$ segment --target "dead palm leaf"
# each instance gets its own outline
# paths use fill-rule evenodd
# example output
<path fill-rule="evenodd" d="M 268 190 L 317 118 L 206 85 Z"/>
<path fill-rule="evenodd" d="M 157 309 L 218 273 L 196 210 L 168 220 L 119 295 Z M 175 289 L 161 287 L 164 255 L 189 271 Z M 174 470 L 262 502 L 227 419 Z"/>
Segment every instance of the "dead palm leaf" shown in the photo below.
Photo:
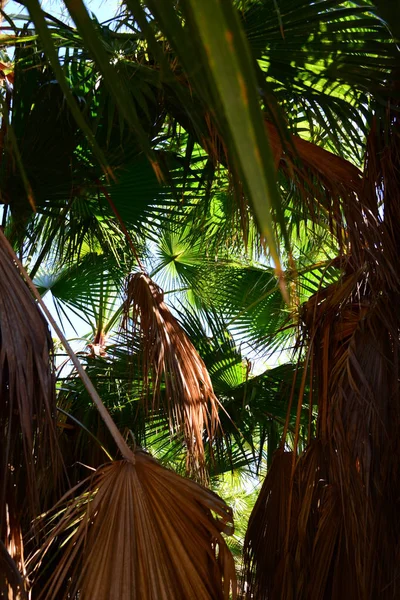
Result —
<path fill-rule="evenodd" d="M 400 369 L 399 262 L 400 242 L 397 229 L 400 218 L 400 139 L 398 135 L 398 111 L 382 119 L 380 135 L 377 122 L 373 126 L 369 140 L 362 186 L 353 200 L 349 196 L 341 202 L 338 224 L 345 222 L 350 253 L 342 262 L 343 276 L 340 281 L 320 291 L 308 300 L 302 311 L 303 330 L 301 344 L 307 345 L 313 358 L 313 381 L 318 399 L 317 439 L 311 439 L 305 452 L 293 459 L 289 483 L 284 489 L 273 480 L 279 461 L 272 467 L 252 516 L 246 542 L 246 578 L 249 585 L 248 597 L 257 600 L 340 600 L 344 598 L 363 600 L 396 600 L 400 593 L 400 510 L 399 506 L 400 488 L 400 398 L 399 375 Z M 284 545 L 272 544 L 272 557 L 269 551 L 270 540 L 263 533 L 276 529 L 287 538 Z M 286 516 L 271 501 L 270 488 L 282 490 L 282 503 L 287 506 Z M 298 403 L 308 401 L 300 393 Z"/>
<path fill-rule="evenodd" d="M 188 470 L 192 473 L 204 478 L 204 454 L 203 435 L 205 430 L 209 439 L 213 440 L 219 424 L 218 404 L 208 372 L 203 361 L 190 341 L 165 303 L 162 290 L 145 274 L 141 272 L 132 275 L 129 279 L 127 287 L 127 297 L 125 307 L 125 328 L 132 322 L 134 330 L 140 329 L 143 345 L 143 382 L 146 392 L 152 383 L 153 390 L 151 410 L 157 410 L 160 402 L 162 384 L 165 384 L 165 408 L 169 418 L 171 429 L 175 431 L 183 431 L 188 453 Z"/>
<path fill-rule="evenodd" d="M 17 565 L 8 551 L 4 543 L 0 539 L 0 597 L 9 600 L 25 600 L 27 596 L 25 591 L 25 587 L 23 579 Z"/>
<path fill-rule="evenodd" d="M 17 514 L 18 510 L 16 505 L 6 505 L 6 530 L 5 543 L 0 539 L 0 597 L 10 600 L 21 600 L 27 598 L 26 590 L 29 586 L 26 571 L 24 553 L 24 546 L 21 526 Z"/>
<path fill-rule="evenodd" d="M 49 600 L 57 598 L 71 598 L 78 594 L 81 600 L 184 600 L 191 598 L 199 600 L 221 600 L 236 596 L 236 588 L 234 562 L 221 533 L 233 533 L 231 509 L 213 492 L 162 467 L 146 453 L 137 450 L 134 461 L 124 460 L 108 464 L 98 469 L 92 478 L 86 480 L 87 489 L 71 500 L 64 510 L 55 509 L 55 518 L 61 518 L 51 532 L 39 560 L 47 553 L 54 557 L 57 548 L 64 539 L 65 544 L 60 550 L 62 556 L 55 568 L 43 573 L 47 582 L 40 596 Z M 68 496 L 77 493 L 75 488 Z"/>
<path fill-rule="evenodd" d="M 266 121 L 266 127 L 276 165 L 283 169 L 290 178 L 295 178 L 294 166 L 292 161 L 298 158 L 301 162 L 301 169 L 296 169 L 296 177 L 307 179 L 307 171 L 315 174 L 325 189 L 331 193 L 335 190 L 346 195 L 350 193 L 360 193 L 362 188 L 362 173 L 356 166 L 347 160 L 328 151 L 323 148 L 296 135 L 288 134 L 288 144 L 283 144 L 278 129 L 273 123 Z"/>
<path fill-rule="evenodd" d="M 279 451 L 275 455 L 266 480 L 261 490 L 249 520 L 244 546 L 244 561 L 247 569 L 243 583 L 244 588 L 257 598 L 279 598 L 282 585 L 282 573 L 284 569 L 284 551 L 287 534 L 287 525 L 288 505 L 291 485 L 292 453 Z M 274 590 L 277 584 L 278 589 Z"/>
<path fill-rule="evenodd" d="M 320 600 L 338 600 L 343 597 L 366 599 L 366 550 L 371 521 L 371 509 L 359 468 L 362 453 L 369 452 L 365 444 L 368 428 L 362 425 L 371 418 L 366 406 L 369 401 L 365 392 L 352 394 L 349 388 L 349 381 L 355 383 L 359 375 L 354 369 L 354 344 L 359 332 L 360 325 L 366 317 L 368 306 L 356 300 L 355 293 L 362 273 L 356 272 L 312 297 L 303 308 L 302 316 L 307 328 L 304 334 L 314 354 L 314 368 L 318 368 L 318 417 L 317 440 L 311 440 L 305 452 L 298 457 L 288 452 L 276 456 L 250 520 L 245 546 L 246 579 L 249 584 L 248 597 L 260 600 L 288 600 L 292 598 Z M 283 471 L 282 464 L 286 466 L 285 486 L 275 480 L 277 471 Z M 279 506 L 271 501 L 279 492 L 280 498 Z M 300 405 L 305 400 L 301 393 L 298 401 Z M 275 538 L 279 539 L 279 544 L 274 543 Z"/>
<path fill-rule="evenodd" d="M 8 588 L 8 594 L 15 594 L 15 598 L 23 596 L 24 556 L 21 527 L 29 524 L 39 509 L 47 506 L 58 480 L 60 457 L 57 443 L 55 423 L 56 412 L 55 401 L 55 382 L 52 358 L 52 341 L 48 327 L 18 269 L 14 254 L 2 232 L 0 238 L 0 455 L 0 538 L 2 546 L 2 560 L 4 568 L 0 569 L 0 586 Z"/>
<path fill-rule="evenodd" d="M 56 466 L 59 462 L 55 424 L 56 411 L 55 402 L 55 383 L 52 359 L 52 341 L 48 327 L 17 268 L 12 251 L 2 233 L 0 239 L 0 429 L 2 433 L 0 439 L 0 537 L 5 540 L 6 530 L 6 503 L 10 508 L 11 514 L 15 510 L 20 516 L 33 515 L 46 497 L 45 471 L 52 465 L 54 482 Z"/>

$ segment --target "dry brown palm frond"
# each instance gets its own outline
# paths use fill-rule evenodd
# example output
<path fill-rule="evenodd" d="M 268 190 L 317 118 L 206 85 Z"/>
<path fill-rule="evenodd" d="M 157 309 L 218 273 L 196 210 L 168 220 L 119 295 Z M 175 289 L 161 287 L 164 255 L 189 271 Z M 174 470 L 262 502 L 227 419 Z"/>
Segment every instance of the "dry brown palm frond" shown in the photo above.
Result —
<path fill-rule="evenodd" d="M 20 572 L 15 562 L 4 544 L 0 539 L 0 597 L 9 600 L 26 600 L 27 596 L 23 580 Z"/>
<path fill-rule="evenodd" d="M 58 544 L 68 536 L 66 544 L 57 550 L 62 554 L 59 562 L 43 573 L 46 583 L 40 597 L 48 600 L 73 597 L 78 593 L 81 600 L 185 600 L 192 598 L 199 600 L 224 600 L 236 596 L 235 569 L 233 559 L 221 534 L 233 532 L 232 512 L 222 499 L 209 490 L 162 467 L 146 453 L 137 450 L 134 462 L 124 460 L 104 465 L 87 482 L 88 488 L 70 501 L 65 510 L 55 509 L 59 521 L 51 532 L 44 547 L 44 553 L 54 558 Z M 69 496 L 76 494 L 75 488 Z"/>
<path fill-rule="evenodd" d="M 244 557 L 245 573 L 243 585 L 249 595 L 244 597 L 261 599 L 268 598 L 279 598 L 283 583 L 282 576 L 284 569 L 284 553 L 288 522 L 287 518 L 291 485 L 292 465 L 292 453 L 279 450 L 274 457 L 266 479 L 263 485 L 249 520 L 244 545 Z"/>
<path fill-rule="evenodd" d="M 149 387 L 151 382 L 153 390 L 151 410 L 159 408 L 161 385 L 165 385 L 165 392 L 162 396 L 172 431 L 183 431 L 188 453 L 188 470 L 192 473 L 204 478 L 204 455 L 203 436 L 205 430 L 210 441 L 213 439 L 219 425 L 218 404 L 208 372 L 203 361 L 190 341 L 165 303 L 162 290 L 144 273 L 137 273 L 130 276 L 127 287 L 127 297 L 125 307 L 125 328 L 132 322 L 133 328 L 141 331 L 143 347 L 143 383 L 146 391 Z"/>
<path fill-rule="evenodd" d="M 303 311 L 307 335 L 314 357 L 318 386 L 318 407 L 317 440 L 312 440 L 305 452 L 297 458 L 281 497 L 281 507 L 271 504 L 272 493 L 282 488 L 273 478 L 279 463 L 271 468 L 251 518 L 246 545 L 246 565 L 249 597 L 259 600 L 288 600 L 294 597 L 300 600 L 382 599 L 393 600 L 398 597 L 398 567 L 400 516 L 397 500 L 400 494 L 399 463 L 400 404 L 398 399 L 399 347 L 400 321 L 397 308 L 382 294 L 375 295 L 370 283 L 364 283 L 365 274 L 359 270 L 310 299 Z M 278 547 L 260 533 L 276 529 L 281 536 L 287 535 L 286 544 Z M 282 505 L 287 507 L 287 513 L 282 515 Z"/>
<path fill-rule="evenodd" d="M 328 218 L 331 230 L 336 237 L 342 250 L 348 245 L 346 225 L 348 224 L 343 213 L 343 204 L 355 207 L 362 192 L 363 183 L 361 171 L 353 164 L 347 160 L 328 151 L 323 148 L 296 135 L 290 135 L 281 136 L 277 126 L 267 121 L 265 123 L 274 157 L 276 167 L 283 175 L 297 189 L 303 208 L 309 219 L 315 222 Z M 358 214 L 363 212 L 357 207 Z"/>
<path fill-rule="evenodd" d="M 356 166 L 345 159 L 330 152 L 321 147 L 298 136 L 294 135 L 289 136 L 289 143 L 284 149 L 279 132 L 276 126 L 270 122 L 266 121 L 266 127 L 271 145 L 276 164 L 282 168 L 286 165 L 280 160 L 283 158 L 283 150 L 285 150 L 285 159 L 294 159 L 298 158 L 300 160 L 303 173 L 309 170 L 318 175 L 322 184 L 329 190 L 335 188 L 360 194 L 362 189 L 362 173 Z"/>
<path fill-rule="evenodd" d="M 336 600 L 351 598 L 366 599 L 366 553 L 368 534 L 371 530 L 371 509 L 360 469 L 360 462 L 368 449 L 365 444 L 368 428 L 362 425 L 371 418 L 366 409 L 369 401 L 365 393 L 350 394 L 349 381 L 354 385 L 359 375 L 354 369 L 354 344 L 371 309 L 367 299 L 359 297 L 361 272 L 354 272 L 312 297 L 303 308 L 302 316 L 306 326 L 305 335 L 313 352 L 318 384 L 318 407 L 317 440 L 311 440 L 305 452 L 292 462 L 279 509 L 266 500 L 268 490 L 278 487 L 273 479 L 274 469 L 267 476 L 259 502 L 251 518 L 252 528 L 248 533 L 245 553 L 247 577 L 250 584 L 249 596 L 258 600 L 288 600 L 294 597 L 303 600 Z M 285 543 L 275 548 L 268 563 L 269 544 L 257 529 L 257 523 L 263 523 L 266 530 L 276 530 L 286 537 Z M 353 427 L 357 421 L 359 431 Z M 299 402 L 307 399 L 300 397 Z"/>
<path fill-rule="evenodd" d="M 60 460 L 55 427 L 56 408 L 55 403 L 55 382 L 52 358 L 52 342 L 49 330 L 17 267 L 14 254 L 2 232 L 0 236 L 0 454 L 0 537 L 4 567 L 15 566 L 15 571 L 8 569 L 7 584 L 2 577 L 6 570 L 0 569 L 0 586 L 8 584 L 8 597 L 23 598 L 24 558 L 21 525 L 28 525 L 39 509 L 48 508 L 48 503 L 54 501 L 53 496 L 58 480 Z"/>
<path fill-rule="evenodd" d="M 303 327 L 298 346 L 306 347 L 313 360 L 312 386 L 318 401 L 318 413 L 315 439 L 310 439 L 306 450 L 292 462 L 291 473 L 285 486 L 277 477 L 281 457 L 272 465 L 251 518 L 245 547 L 248 597 L 257 600 L 395 600 L 400 597 L 400 342 L 400 235 L 400 148 L 398 106 L 374 123 L 369 137 L 362 185 L 339 198 L 338 211 L 331 216 L 338 224 L 345 223 L 348 255 L 342 262 L 343 279 L 313 295 L 302 309 Z M 301 393 L 298 399 L 299 405 L 307 400 Z M 274 495 L 281 497 L 281 505 L 273 501 Z M 286 535 L 285 543 L 275 543 Z"/>
<path fill-rule="evenodd" d="M 361 480 L 353 462 L 349 461 L 346 481 L 340 481 L 343 457 L 327 445 L 314 441 L 299 459 L 295 471 L 292 476 L 292 452 L 280 453 L 275 457 L 251 516 L 245 542 L 245 581 L 247 585 L 247 598 L 258 600 L 287 600 L 295 598 L 300 600 L 348 600 L 366 598 L 360 566 L 360 560 L 367 547 L 367 536 L 364 524 L 369 523 L 369 514 L 365 515 L 365 496 Z M 351 501 L 342 495 L 342 486 L 346 489 Z"/>
<path fill-rule="evenodd" d="M 18 270 L 5 237 L 1 233 L 0 238 L 0 428 L 1 432 L 0 441 L 0 537 L 5 538 L 5 504 L 17 505 L 17 512 L 22 516 L 27 514 L 29 508 L 34 515 L 39 505 L 39 496 L 42 508 L 46 497 L 46 487 L 46 469 L 53 468 L 52 475 L 53 481 L 56 474 L 54 470 L 59 462 L 55 424 L 56 413 L 55 398 L 55 383 L 52 358 L 52 341 L 48 327 Z"/>
<path fill-rule="evenodd" d="M 17 516 L 18 510 L 15 505 L 10 506 L 6 504 L 6 529 L 5 544 L 1 539 L 0 544 L 0 597 L 10 600 L 20 600 L 27 597 L 26 591 L 29 587 L 29 583 L 26 576 L 26 571 L 24 555 L 24 546 L 22 536 L 22 529 Z"/>

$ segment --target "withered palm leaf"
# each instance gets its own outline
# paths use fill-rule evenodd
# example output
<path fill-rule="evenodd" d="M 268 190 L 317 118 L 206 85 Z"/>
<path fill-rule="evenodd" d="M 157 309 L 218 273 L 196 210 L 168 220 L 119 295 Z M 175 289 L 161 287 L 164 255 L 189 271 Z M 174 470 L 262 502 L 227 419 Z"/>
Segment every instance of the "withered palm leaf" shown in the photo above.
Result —
<path fill-rule="evenodd" d="M 88 488 L 73 499 L 61 513 L 61 518 L 50 534 L 44 547 L 44 553 L 53 554 L 57 545 L 66 536 L 71 537 L 61 550 L 63 554 L 55 569 L 44 574 L 48 581 L 40 596 L 48 600 L 71 597 L 79 593 L 80 600 L 187 600 L 192 597 L 201 600 L 215 600 L 236 597 L 235 569 L 233 559 L 221 534 L 233 532 L 231 509 L 213 492 L 162 467 L 146 453 L 137 450 L 133 461 L 123 460 L 107 464 L 97 470 L 93 477 L 87 480 Z"/>
<path fill-rule="evenodd" d="M 0 539 L 0 597 L 10 600 L 25 600 L 27 597 L 23 580 L 19 569 L 9 552 L 5 544 Z"/>
<path fill-rule="evenodd" d="M 143 346 L 143 382 L 146 390 L 152 382 L 153 392 L 151 409 L 157 409 L 160 401 L 161 383 L 165 384 L 165 406 L 170 422 L 171 429 L 183 432 L 188 451 L 188 470 L 192 473 L 204 477 L 204 454 L 203 435 L 205 429 L 210 440 L 213 438 L 219 425 L 218 404 L 206 366 L 194 347 L 164 302 L 162 290 L 144 273 L 136 273 L 129 277 L 125 309 L 125 327 L 133 322 L 133 328 L 141 331 Z"/>
<path fill-rule="evenodd" d="M 4 539 L 6 524 L 5 513 L 7 504 L 11 512 L 15 509 L 20 516 L 27 515 L 29 508 L 34 515 L 40 501 L 45 500 L 44 469 L 49 468 L 50 459 L 54 469 L 58 461 L 55 427 L 55 384 L 52 360 L 52 341 L 48 327 L 17 268 L 11 249 L 2 232 L 0 238 L 0 438 L 0 536 Z"/>
<path fill-rule="evenodd" d="M 245 545 L 245 562 L 248 598 L 259 600 L 336 600 L 355 598 L 359 600 L 394 600 L 399 597 L 400 515 L 399 503 L 400 491 L 399 467 L 400 413 L 399 371 L 400 367 L 399 264 L 400 240 L 397 232 L 400 213 L 400 139 L 398 135 L 398 110 L 380 123 L 374 123 L 369 138 L 361 192 L 355 201 L 342 203 L 342 219 L 346 220 L 349 245 L 341 279 L 313 295 L 302 308 L 303 332 L 301 342 L 309 348 L 311 383 L 317 393 L 318 413 L 315 438 L 310 438 L 305 452 L 287 459 L 291 464 L 285 485 L 276 484 L 276 473 L 281 468 L 282 454 L 276 456 L 252 515 Z M 298 407 L 306 400 L 310 407 L 313 399 L 305 397 L 303 385 L 298 398 Z M 281 503 L 274 502 L 274 494 L 280 494 Z M 287 507 L 286 514 L 282 513 L 282 504 Z"/>
<path fill-rule="evenodd" d="M 283 553 L 287 531 L 287 519 L 292 467 L 292 453 L 280 451 L 276 453 L 249 520 L 245 541 L 245 553 L 244 558 L 246 567 L 250 566 L 245 574 L 245 582 L 255 598 L 267 598 L 269 593 L 273 599 L 278 598 L 282 587 Z M 276 581 L 279 581 L 278 589 L 274 589 Z"/>

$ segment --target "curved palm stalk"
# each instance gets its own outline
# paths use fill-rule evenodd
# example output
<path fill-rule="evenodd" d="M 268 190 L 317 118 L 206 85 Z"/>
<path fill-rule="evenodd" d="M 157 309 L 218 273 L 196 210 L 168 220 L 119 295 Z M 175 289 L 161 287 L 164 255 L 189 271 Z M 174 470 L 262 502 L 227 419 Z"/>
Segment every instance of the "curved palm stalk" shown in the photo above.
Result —
<path fill-rule="evenodd" d="M 89 489 L 72 500 L 44 547 L 45 554 L 53 542 L 79 523 L 62 559 L 53 572 L 41 597 L 56 598 L 62 588 L 65 599 L 79 592 L 79 598 L 88 598 L 129 600 L 136 599 L 183 598 L 194 597 L 206 600 L 236 598 L 236 579 L 233 559 L 220 532 L 233 533 L 231 509 L 212 492 L 161 467 L 149 456 L 141 452 L 132 453 L 113 422 L 87 375 L 54 321 L 19 261 L 14 259 L 56 331 L 125 459 L 101 467 L 90 482 Z M 12 258 L 12 250 L 3 234 L 0 234 L 5 254 Z M 76 486 L 67 494 L 68 498 L 78 490 Z M 166 556 L 170 557 L 170 564 L 166 566 Z M 71 571 L 72 562 L 77 566 Z M 215 518 L 212 513 L 217 514 L 221 519 Z"/>
<path fill-rule="evenodd" d="M 200 600 L 225 600 L 236 597 L 236 583 L 234 562 L 221 533 L 233 534 L 231 509 L 213 492 L 162 467 L 146 453 L 138 450 L 135 454 L 135 464 L 129 461 L 120 461 L 100 467 L 86 483 L 87 489 L 69 501 L 63 512 L 61 521 L 50 531 L 43 553 L 53 553 L 64 536 L 72 536 L 61 551 L 63 555 L 57 566 L 51 573 L 40 597 L 49 600 L 74 597 L 77 592 L 82 600 L 178 600 L 193 598 Z"/>
<path fill-rule="evenodd" d="M 143 384 L 146 392 L 152 378 L 153 392 L 151 408 L 157 410 L 160 400 L 161 386 L 165 385 L 166 409 L 170 422 L 171 429 L 183 430 L 188 452 L 187 465 L 189 471 L 205 479 L 203 435 L 205 427 L 209 440 L 213 439 L 219 425 L 218 404 L 207 369 L 196 350 L 164 302 L 162 290 L 144 273 L 136 273 L 128 279 L 124 325 L 127 329 L 131 320 L 134 330 L 140 327 L 143 344 Z"/>
<path fill-rule="evenodd" d="M 69 356 L 85 386 L 88 392 L 116 443 L 122 455 L 127 459 L 134 460 L 132 452 L 116 426 L 99 396 L 87 374 L 51 314 L 19 260 L 15 256 L 11 247 L 8 241 L 0 229 L 0 238 L 9 257 L 11 256 L 17 265 L 19 270 L 24 277 L 35 298 L 36 298 L 42 309 L 58 336 Z"/>

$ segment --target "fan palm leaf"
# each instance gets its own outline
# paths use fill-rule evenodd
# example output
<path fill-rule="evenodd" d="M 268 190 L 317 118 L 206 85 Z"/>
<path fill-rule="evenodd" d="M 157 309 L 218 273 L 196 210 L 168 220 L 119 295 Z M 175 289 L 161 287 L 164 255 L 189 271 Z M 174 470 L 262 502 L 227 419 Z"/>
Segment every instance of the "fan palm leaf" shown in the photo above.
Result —
<path fill-rule="evenodd" d="M 125 308 L 125 327 L 129 326 L 129 319 L 135 328 L 140 327 L 143 343 L 142 379 L 145 390 L 149 383 L 149 377 L 153 382 L 153 394 L 152 405 L 155 409 L 158 405 L 162 381 L 165 386 L 165 400 L 172 430 L 183 428 L 185 440 L 188 448 L 188 466 L 193 473 L 201 473 L 204 468 L 203 430 L 206 429 L 208 437 L 212 440 L 216 433 L 219 424 L 218 404 L 207 369 L 197 352 L 164 302 L 162 290 L 146 275 L 140 272 L 130 277 L 128 281 Z"/>
<path fill-rule="evenodd" d="M 137 450 L 134 461 L 121 461 L 103 465 L 85 484 L 86 489 L 67 501 L 66 507 L 61 509 L 61 517 L 50 532 L 43 551 L 52 554 L 62 538 L 68 537 L 62 551 L 62 558 L 50 575 L 41 597 L 53 599 L 61 597 L 66 598 L 79 592 L 81 598 L 104 600 L 119 599 L 185 599 L 194 597 L 206 600 L 235 598 L 236 594 L 234 563 L 221 532 L 232 534 L 232 512 L 217 495 L 192 481 L 185 479 L 162 467 L 146 453 Z"/>
<path fill-rule="evenodd" d="M 106 322 L 116 324 L 119 312 L 109 315 L 131 261 L 125 259 L 129 239 L 143 264 L 152 263 L 154 246 L 173 231 L 151 278 L 139 273 L 131 278 L 126 314 L 129 331 L 114 337 L 108 356 L 85 356 L 85 369 L 71 352 L 71 358 L 111 433 L 98 427 L 74 372 L 59 382 L 59 400 L 66 415 L 59 421 L 70 471 L 80 480 L 83 469 L 75 460 L 89 457 L 95 469 L 103 459 L 73 442 L 80 421 L 94 430 L 104 447 L 119 448 L 125 460 L 99 468 L 83 493 L 73 489 L 68 511 L 54 516 L 61 538 L 51 537 L 43 565 L 73 529 L 65 515 L 78 518 L 77 545 L 66 544 L 51 594 L 99 594 L 95 575 L 100 573 L 107 594 L 124 595 L 121 586 L 139 576 L 142 595 L 172 594 L 172 587 L 149 589 L 142 574 L 112 555 L 108 562 L 118 580 L 100 563 L 108 544 L 97 549 L 95 535 L 130 548 L 132 538 L 122 538 L 123 524 L 132 522 L 127 503 L 112 504 L 113 491 L 132 498 L 137 466 L 128 460 L 132 453 L 120 431 L 131 429 L 179 472 L 203 473 L 209 464 L 211 476 L 244 466 L 254 477 L 280 444 L 251 521 L 247 542 L 247 595 L 262 598 L 395 598 L 398 593 L 398 420 L 398 243 L 395 236 L 398 220 L 398 48 L 391 35 L 397 30 L 392 11 L 380 2 L 327 0 L 248 0 L 239 2 L 127 0 L 122 15 L 107 26 L 90 17 L 82 1 L 66 2 L 77 27 L 67 25 L 43 12 L 37 0 L 26 0 L 31 19 L 22 30 L 9 20 L 13 35 L 1 40 L 16 47 L 14 77 L 5 77 L 1 93 L 5 101 L 1 132 L 2 167 L 0 173 L 6 235 L 37 277 L 44 264 L 62 272 L 50 286 L 59 294 L 59 308 L 67 303 L 94 325 L 95 342 L 101 342 Z M 8 412 L 16 458 L 2 463 L 8 480 L 3 497 L 20 500 L 29 469 L 22 463 L 28 449 L 36 468 L 47 445 L 37 445 L 41 434 L 35 412 L 31 447 L 16 413 Z M 298 334 L 299 366 L 285 365 L 254 377 L 234 342 L 239 340 L 251 358 L 295 345 Z M 172 313 L 178 296 L 172 289 L 168 310 L 157 283 L 184 291 L 198 315 L 179 322 Z M 215 578 L 207 589 L 205 570 L 192 576 L 203 597 L 221 597 L 222 576 L 214 555 L 207 553 Z M 74 569 L 71 560 L 90 538 L 97 568 L 89 575 Z M 18 339 L 32 345 L 24 322 L 9 340 L 10 362 Z M 84 269 L 86 252 L 95 252 L 107 271 Z M 115 420 L 114 424 L 86 376 L 93 373 Z M 24 389 L 26 405 L 40 393 L 43 377 Z M 290 308 L 282 299 L 282 269 L 289 287 Z M 8 553 L 17 564 L 17 524 Z M 364 171 L 360 174 L 367 132 L 372 128 Z M 1 310 L 1 334 L 14 329 Z M 218 315 L 213 326 L 206 322 L 205 310 Z M 173 539 L 172 525 L 163 521 L 163 532 Z M 106 520 L 119 524 L 112 539 Z M 5 397 L 21 382 L 3 385 Z M 9 378 L 8 362 L 3 362 L 2 379 Z M 11 506 L 11 519 L 19 515 L 16 500 Z M 3 288 L 4 308 L 13 296 Z M 13 307 L 15 319 L 24 319 L 19 306 Z M 180 596 L 195 594 L 185 583 Z M 3 517 L 1 537 L 9 540 Z M 115 265 L 115 277 L 108 277 L 110 264 Z M 154 572 L 163 573 L 161 558 Z"/>

